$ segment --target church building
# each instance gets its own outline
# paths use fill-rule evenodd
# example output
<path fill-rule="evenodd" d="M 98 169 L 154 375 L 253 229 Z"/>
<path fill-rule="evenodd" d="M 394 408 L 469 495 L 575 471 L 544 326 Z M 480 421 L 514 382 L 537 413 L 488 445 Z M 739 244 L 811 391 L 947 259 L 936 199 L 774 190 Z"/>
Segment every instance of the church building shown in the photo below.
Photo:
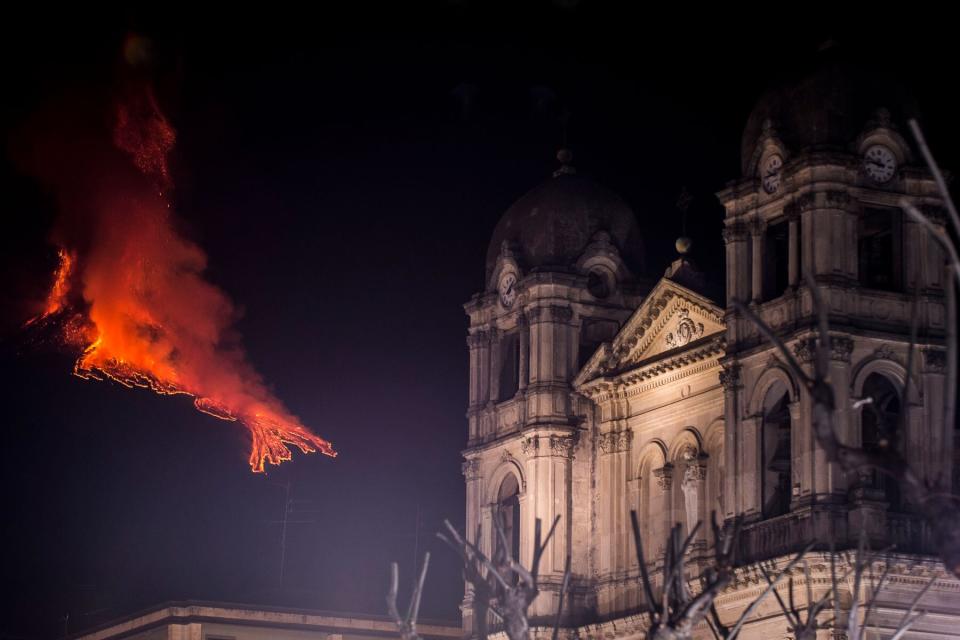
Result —
<path fill-rule="evenodd" d="M 762 560 L 781 565 L 811 541 L 819 544 L 809 556 L 814 593 L 830 584 L 828 550 L 853 548 L 864 530 L 873 549 L 891 546 L 889 583 L 874 614 L 880 636 L 894 627 L 918 590 L 937 577 L 921 603 L 927 614 L 909 637 L 960 637 L 960 583 L 945 573 L 932 550 L 924 522 L 890 479 L 870 472 L 853 478 L 828 461 L 812 435 L 810 399 L 773 346 L 730 303 L 744 301 L 781 337 L 803 367 L 811 371 L 816 327 L 805 271 L 814 277 L 829 312 L 832 347 L 831 380 L 837 395 L 836 427 L 841 440 L 870 449 L 892 439 L 922 478 L 953 478 L 954 444 L 943 424 L 946 325 L 944 256 L 935 242 L 897 207 L 905 195 L 940 225 L 943 203 L 906 126 L 916 109 L 900 86 L 844 63 L 834 63 L 763 95 L 749 116 L 742 137 L 742 173 L 716 195 L 724 207 L 725 298 L 712 297 L 704 276 L 678 241 L 679 254 L 657 280 L 646 277 L 641 224 L 627 202 L 574 169 L 570 152 L 559 153 L 560 168 L 509 208 L 494 229 L 486 258 L 484 287 L 466 303 L 470 368 L 467 446 L 465 452 L 466 530 L 488 553 L 494 549 L 494 518 L 501 518 L 516 558 L 529 567 L 535 519 L 561 522 L 541 562 L 541 593 L 530 609 L 532 618 L 548 624 L 557 610 L 565 560 L 570 554 L 572 577 L 562 620 L 581 637 L 642 637 L 644 605 L 628 513 L 636 509 L 650 568 L 659 566 L 670 527 L 679 522 L 686 532 L 698 521 L 743 519 L 742 557 L 747 564 L 717 603 L 722 616 L 734 618 L 767 586 L 753 566 Z M 792 638 L 776 601 L 770 597 L 751 619 L 742 638 Z M 710 527 L 702 526 L 692 546 L 691 567 L 709 556 Z M 903 395 L 911 321 L 915 313 L 919 332 L 908 389 Z M 469 585 L 462 605 L 465 632 L 473 629 Z M 802 580 L 797 582 L 800 602 L 806 597 Z M 868 396 L 873 407 L 854 406 Z M 662 215 L 645 210 L 639 219 Z"/>

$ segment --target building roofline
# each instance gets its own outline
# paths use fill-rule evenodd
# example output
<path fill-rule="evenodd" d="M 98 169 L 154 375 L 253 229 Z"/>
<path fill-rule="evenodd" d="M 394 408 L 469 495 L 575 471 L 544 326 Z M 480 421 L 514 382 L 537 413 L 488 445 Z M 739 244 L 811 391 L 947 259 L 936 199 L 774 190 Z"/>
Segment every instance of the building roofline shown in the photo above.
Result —
<path fill-rule="evenodd" d="M 392 619 L 384 615 L 239 603 L 196 600 L 180 600 L 163 602 L 69 636 L 76 640 L 116 640 L 170 623 L 184 624 L 202 622 L 214 622 L 241 625 L 348 633 L 352 631 L 367 636 L 397 637 L 398 632 Z M 421 637 L 438 639 L 461 638 L 463 634 L 460 622 L 423 619 L 417 621 Z"/>

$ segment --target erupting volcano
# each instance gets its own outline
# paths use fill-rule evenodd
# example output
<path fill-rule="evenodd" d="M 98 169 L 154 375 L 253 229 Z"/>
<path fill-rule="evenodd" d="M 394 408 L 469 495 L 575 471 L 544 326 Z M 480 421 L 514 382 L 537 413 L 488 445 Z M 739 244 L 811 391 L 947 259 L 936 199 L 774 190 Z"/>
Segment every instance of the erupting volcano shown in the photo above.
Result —
<path fill-rule="evenodd" d="M 52 324 L 66 344 L 80 353 L 72 372 L 83 379 L 112 380 L 125 386 L 146 388 L 163 395 L 190 395 L 197 409 L 212 416 L 244 425 L 253 437 L 249 463 L 254 472 L 263 472 L 265 463 L 277 464 L 291 458 L 290 444 L 305 453 L 319 451 L 330 456 L 337 455 L 330 443 L 314 434 L 271 393 L 238 346 L 230 343 L 228 330 L 237 313 L 223 292 L 203 278 L 207 258 L 201 249 L 174 229 L 169 197 L 171 179 L 167 159 L 176 139 L 175 132 L 161 111 L 149 85 L 141 82 L 128 89 L 116 102 L 109 163 L 78 168 L 68 190 L 55 184 L 63 216 L 73 219 L 53 235 L 59 247 L 59 264 L 42 310 L 27 325 Z"/>

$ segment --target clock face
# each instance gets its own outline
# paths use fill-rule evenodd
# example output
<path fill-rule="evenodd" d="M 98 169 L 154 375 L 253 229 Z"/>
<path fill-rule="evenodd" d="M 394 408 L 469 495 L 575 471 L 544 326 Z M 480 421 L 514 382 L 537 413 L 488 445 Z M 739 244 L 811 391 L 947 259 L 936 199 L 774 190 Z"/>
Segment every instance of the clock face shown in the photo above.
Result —
<path fill-rule="evenodd" d="M 783 162 L 781 156 L 777 154 L 773 154 L 767 158 L 762 167 L 761 172 L 762 184 L 764 189 L 768 194 L 772 194 L 778 190 L 780 185 L 781 169 Z"/>
<path fill-rule="evenodd" d="M 874 182 L 882 184 L 889 181 L 893 176 L 896 170 L 897 162 L 893 153 L 888 147 L 878 144 L 868 148 L 864 156 L 864 169 L 866 173 Z"/>
<path fill-rule="evenodd" d="M 503 275 L 499 282 L 498 288 L 501 304 L 506 308 L 511 307 L 515 301 L 517 280 L 516 274 L 510 272 Z"/>

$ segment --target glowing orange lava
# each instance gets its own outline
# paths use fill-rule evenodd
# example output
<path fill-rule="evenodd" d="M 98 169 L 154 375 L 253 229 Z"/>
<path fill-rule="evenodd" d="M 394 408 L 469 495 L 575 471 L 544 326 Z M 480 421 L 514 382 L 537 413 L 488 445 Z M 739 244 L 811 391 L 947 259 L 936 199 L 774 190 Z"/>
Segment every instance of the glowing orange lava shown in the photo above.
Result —
<path fill-rule="evenodd" d="M 28 324 L 43 320 L 57 323 L 64 341 L 81 352 L 72 372 L 79 377 L 91 380 L 111 380 L 130 388 L 145 388 L 162 395 L 190 395 L 197 409 L 213 417 L 245 425 L 252 437 L 249 463 L 254 472 L 263 472 L 265 463 L 276 464 L 291 458 L 290 445 L 305 453 L 319 452 L 332 457 L 337 455 L 330 443 L 310 432 L 269 390 L 235 343 L 231 342 L 229 328 L 237 313 L 224 293 L 205 279 L 206 256 L 200 248 L 175 231 L 167 193 L 171 186 L 167 158 L 175 140 L 175 132 L 159 109 L 148 85 L 131 90 L 117 108 L 112 144 L 125 153 L 142 178 L 126 181 L 110 176 L 91 199 L 89 229 L 93 239 L 81 251 L 64 243 L 44 310 Z"/>

